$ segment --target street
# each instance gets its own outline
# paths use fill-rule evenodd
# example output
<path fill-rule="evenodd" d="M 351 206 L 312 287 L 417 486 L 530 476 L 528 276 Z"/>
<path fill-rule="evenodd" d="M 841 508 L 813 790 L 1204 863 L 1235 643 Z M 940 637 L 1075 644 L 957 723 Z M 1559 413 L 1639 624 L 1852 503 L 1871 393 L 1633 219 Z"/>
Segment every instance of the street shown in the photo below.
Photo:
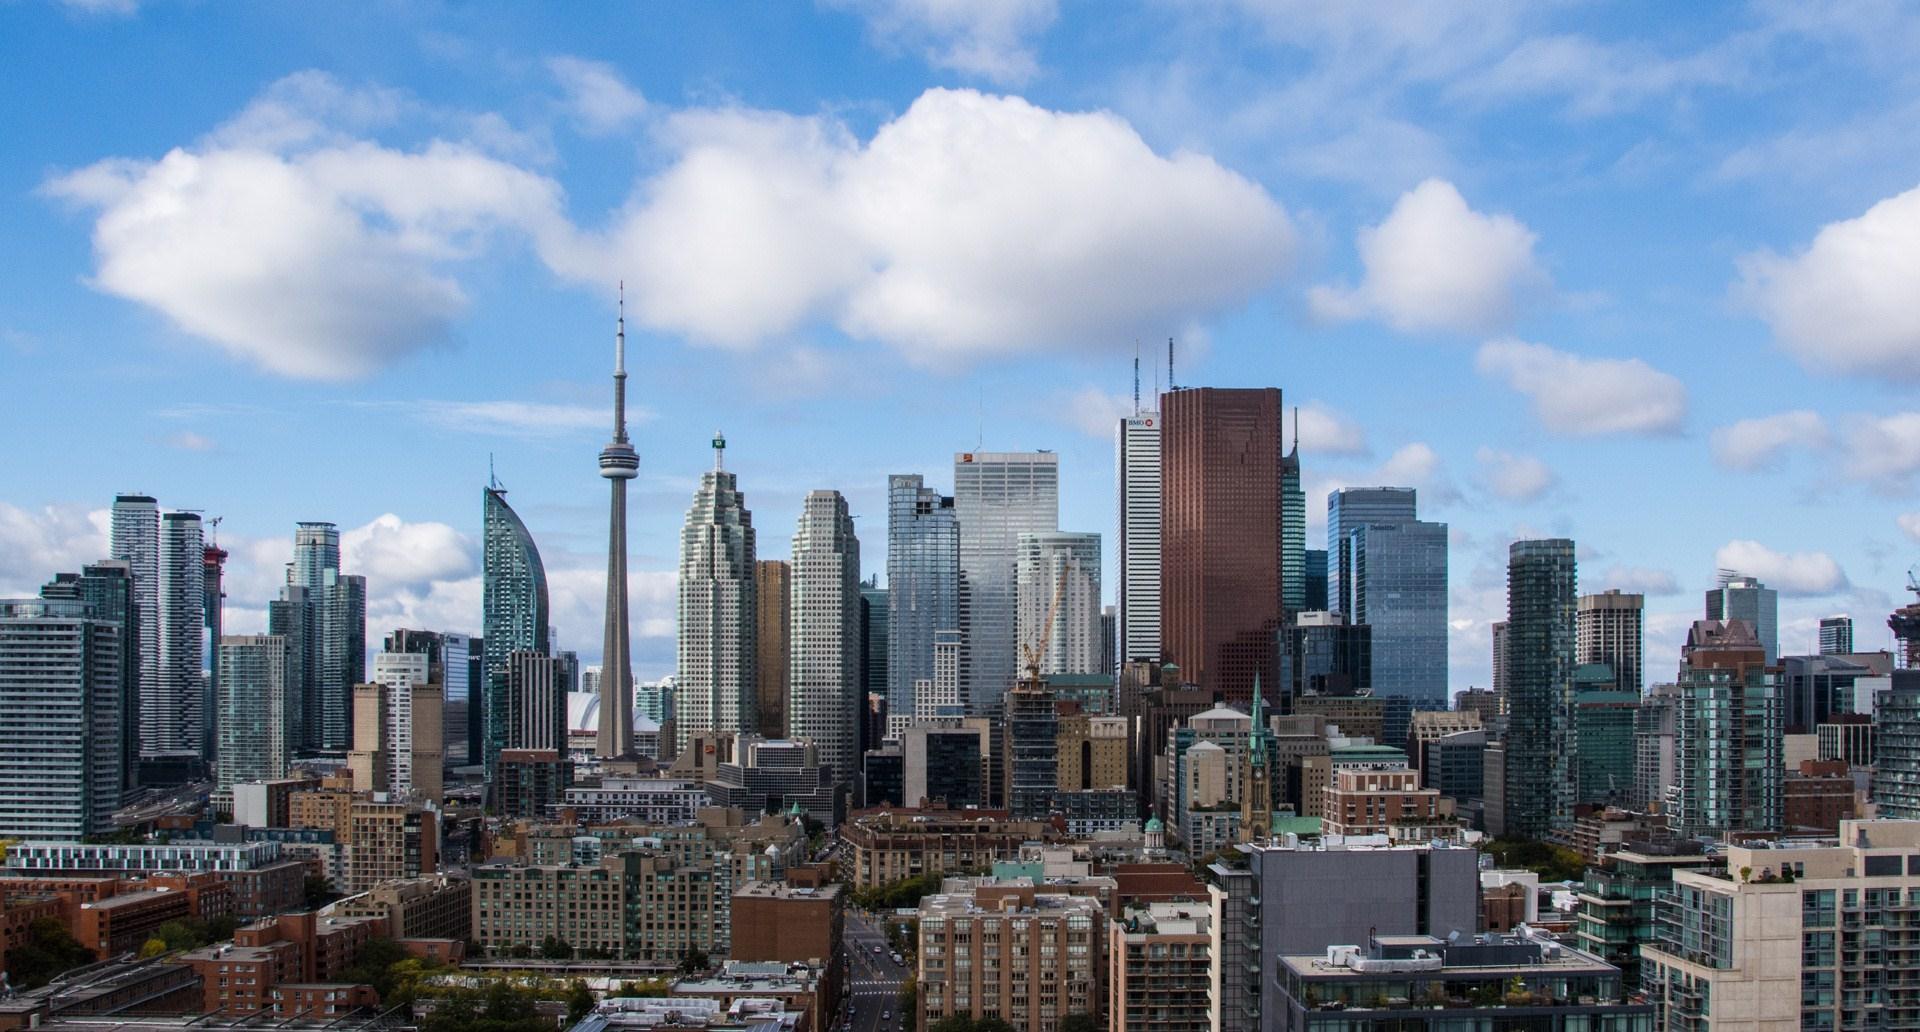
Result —
<path fill-rule="evenodd" d="M 849 954 L 848 971 L 849 995 L 854 1011 L 854 1020 L 845 1027 L 856 1032 L 875 1032 L 882 1029 L 911 1029 L 913 1016 L 901 1014 L 898 995 L 909 971 L 905 964 L 896 964 L 891 957 L 891 948 L 883 931 L 854 912 L 848 911 L 844 925 L 844 945 Z M 891 1013 L 890 1019 L 882 1021 L 882 1013 Z"/>

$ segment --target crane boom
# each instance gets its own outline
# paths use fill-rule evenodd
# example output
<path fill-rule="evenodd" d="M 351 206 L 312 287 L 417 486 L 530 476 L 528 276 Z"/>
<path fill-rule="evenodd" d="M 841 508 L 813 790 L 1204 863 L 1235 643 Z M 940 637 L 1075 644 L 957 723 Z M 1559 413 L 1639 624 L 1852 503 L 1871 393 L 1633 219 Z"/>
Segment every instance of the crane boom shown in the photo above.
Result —
<path fill-rule="evenodd" d="M 1036 642 L 1023 644 L 1022 649 L 1025 654 L 1025 670 L 1028 680 L 1037 681 L 1040 662 L 1050 643 L 1060 602 L 1064 594 L 1068 569 L 1064 562 L 1060 569 L 1046 614 Z"/>

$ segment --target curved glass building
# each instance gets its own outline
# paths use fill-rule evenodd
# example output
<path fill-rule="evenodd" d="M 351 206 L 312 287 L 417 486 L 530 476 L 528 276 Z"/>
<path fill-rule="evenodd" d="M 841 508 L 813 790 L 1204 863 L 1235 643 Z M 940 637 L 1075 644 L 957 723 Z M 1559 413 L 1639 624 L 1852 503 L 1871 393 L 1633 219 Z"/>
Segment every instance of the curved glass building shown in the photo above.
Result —
<path fill-rule="evenodd" d="M 493 485 L 483 489 L 483 580 L 484 762 L 489 782 L 495 775 L 500 751 L 508 737 L 507 662 L 511 652 L 549 653 L 550 612 L 547 579 L 537 547 L 524 523 L 506 502 L 503 489 Z"/>

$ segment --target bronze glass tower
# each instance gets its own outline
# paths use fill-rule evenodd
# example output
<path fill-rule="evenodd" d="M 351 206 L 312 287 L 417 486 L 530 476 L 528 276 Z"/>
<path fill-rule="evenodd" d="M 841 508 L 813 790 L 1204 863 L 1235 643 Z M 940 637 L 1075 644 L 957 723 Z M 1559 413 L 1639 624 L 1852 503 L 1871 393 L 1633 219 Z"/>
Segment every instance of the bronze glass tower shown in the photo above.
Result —
<path fill-rule="evenodd" d="M 623 296 L 617 324 L 614 381 L 614 437 L 599 455 L 600 475 L 610 480 L 611 498 L 606 610 L 595 756 L 606 758 L 628 757 L 633 753 L 633 708 L 629 630 L 626 527 L 626 486 L 637 474 L 638 456 L 627 437 L 624 415 L 626 381 Z"/>
<path fill-rule="evenodd" d="M 1251 700 L 1256 676 L 1276 684 L 1275 636 L 1283 621 L 1283 459 L 1280 389 L 1185 388 L 1162 395 L 1162 483 L 1161 626 L 1164 657 L 1180 667 L 1182 679 L 1234 701 Z"/>

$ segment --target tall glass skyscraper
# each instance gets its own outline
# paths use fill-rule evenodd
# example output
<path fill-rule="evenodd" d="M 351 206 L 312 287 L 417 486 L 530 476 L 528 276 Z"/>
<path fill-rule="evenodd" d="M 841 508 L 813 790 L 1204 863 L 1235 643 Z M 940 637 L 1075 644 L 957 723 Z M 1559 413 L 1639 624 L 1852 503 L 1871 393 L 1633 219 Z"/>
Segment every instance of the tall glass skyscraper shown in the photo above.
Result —
<path fill-rule="evenodd" d="M 338 752 L 351 748 L 351 712 L 354 686 L 365 681 L 365 578 L 341 574 L 339 532 L 335 524 L 324 522 L 303 522 L 296 524 L 293 560 L 289 567 L 289 586 L 300 588 L 309 609 L 301 689 L 303 746 L 314 750 Z"/>
<path fill-rule="evenodd" d="M 919 474 L 889 476 L 886 634 L 888 727 L 885 736 L 894 739 L 915 713 L 915 684 L 934 677 L 934 642 L 939 631 L 958 631 L 960 624 L 960 546 L 953 499 L 926 488 Z"/>
<path fill-rule="evenodd" d="M 692 733 L 706 731 L 752 733 L 757 725 L 757 639 L 755 537 L 750 514 L 734 474 L 724 469 L 724 436 L 713 437 L 714 469 L 703 475 L 683 525 L 679 568 L 676 750 L 685 748 Z"/>
<path fill-rule="evenodd" d="M 1509 607 L 1507 626 L 1507 727 L 1503 792 L 1503 827 L 1491 830 L 1509 837 L 1541 839 L 1554 830 L 1571 827 L 1578 768 L 1574 730 L 1577 573 L 1574 543 L 1568 539 L 1519 540 L 1511 544 L 1508 577 Z"/>
<path fill-rule="evenodd" d="M 117 739 L 120 755 L 123 799 L 136 789 L 140 754 L 139 667 L 135 653 L 139 645 L 139 611 L 131 562 L 114 558 L 85 566 L 80 574 L 62 573 L 41 588 L 41 598 L 84 602 L 91 607 L 93 619 L 112 622 L 118 626 L 120 697 L 118 704 L 120 726 Z"/>
<path fill-rule="evenodd" d="M 790 655 L 787 700 L 788 734 L 814 742 L 820 763 L 831 766 L 836 783 L 852 784 L 858 766 L 860 715 L 865 706 L 859 618 L 861 605 L 859 545 L 845 498 L 835 490 L 816 490 L 807 494 L 792 543 L 789 621 Z"/>
<path fill-rule="evenodd" d="M 0 836 L 23 839 L 76 839 L 115 831 L 112 816 L 122 800 L 121 624 L 78 598 L 0 600 L 0 745 Z"/>
<path fill-rule="evenodd" d="M 296 744 L 287 678 L 287 640 L 277 635 L 254 636 L 229 636 L 222 641 L 218 654 L 221 663 L 216 774 L 216 791 L 230 796 L 234 784 L 285 777 Z"/>
<path fill-rule="evenodd" d="M 136 621 L 135 632 L 124 645 L 126 661 L 131 666 L 141 703 L 156 706 L 160 701 L 158 654 L 158 576 L 159 516 L 156 499 L 147 495 L 124 494 L 116 496 L 112 509 L 111 556 L 128 563 L 132 575 Z M 144 754 L 156 752 L 155 741 L 145 726 L 136 724 L 139 729 L 139 751 Z"/>
<path fill-rule="evenodd" d="M 1054 613 L 1050 632 L 1039 655 L 1038 674 L 1111 674 L 1111 667 L 1102 665 L 1106 652 L 1102 642 L 1100 534 L 1081 532 L 1022 533 L 1017 540 L 1017 639 L 1022 650 L 1041 641 L 1050 609 Z M 1025 677 L 1024 658 L 1019 676 Z"/>
<path fill-rule="evenodd" d="M 170 512 L 161 517 L 157 581 L 159 631 L 157 656 L 159 697 L 153 706 L 142 705 L 143 738 L 150 729 L 156 753 L 203 755 L 209 714 L 205 708 L 202 665 L 205 651 L 204 541 L 200 516 L 186 512 Z"/>
<path fill-rule="evenodd" d="M 1448 709 L 1448 527 L 1440 523 L 1412 521 L 1399 524 L 1368 524 L 1355 529 L 1349 537 L 1352 564 L 1351 621 L 1372 628 L 1372 684 L 1376 696 L 1411 700 L 1415 707 L 1436 710 Z"/>
<path fill-rule="evenodd" d="M 1292 449 L 1281 461 L 1280 479 L 1282 604 L 1289 614 L 1310 608 L 1307 604 L 1308 592 L 1305 541 L 1305 499 L 1298 448 L 1298 418 L 1296 409 L 1295 439 Z"/>
<path fill-rule="evenodd" d="M 1354 530 L 1370 524 L 1392 525 L 1416 521 L 1416 491 L 1410 487 L 1343 488 L 1330 493 L 1327 502 L 1327 574 L 1328 610 L 1348 615 L 1352 623 L 1364 622 L 1354 619 L 1352 572 L 1353 562 L 1351 536 Z"/>
<path fill-rule="evenodd" d="M 1117 437 L 1118 486 L 1117 589 L 1120 658 L 1123 662 L 1137 660 L 1158 661 L 1161 657 L 1161 554 L 1162 510 L 1161 429 L 1158 411 L 1138 412 L 1120 421 Z"/>
<path fill-rule="evenodd" d="M 1448 697 L 1448 526 L 1416 519 L 1416 491 L 1408 488 L 1362 488 L 1334 491 L 1328 501 L 1330 604 L 1353 624 L 1371 627 L 1373 692 L 1382 697 L 1408 700 L 1421 709 L 1446 709 Z"/>
<path fill-rule="evenodd" d="M 509 742 L 509 720 L 514 710 L 508 706 L 508 657 L 515 652 L 529 652 L 544 656 L 549 653 L 550 611 L 547 579 L 537 547 L 525 525 L 506 501 L 503 489 L 493 485 L 483 489 L 483 621 L 484 731 L 482 759 L 490 782 L 496 775 L 500 750 Z"/>
<path fill-rule="evenodd" d="M 1767 663 L 1772 664 L 1779 659 L 1777 592 L 1754 578 L 1739 575 L 1733 571 L 1721 571 L 1718 584 L 1705 595 L 1705 617 L 1711 620 L 1742 620 L 1751 625 L 1764 649 Z"/>
<path fill-rule="evenodd" d="M 1277 679 L 1275 636 L 1283 621 L 1283 469 L 1285 454 L 1281 428 L 1281 392 L 1277 389 L 1188 388 L 1163 393 L 1161 633 L 1164 659 L 1179 666 L 1182 679 L 1240 704 L 1251 700 L 1256 677 L 1272 685 Z"/>
<path fill-rule="evenodd" d="M 1058 456 L 1050 452 L 967 452 L 956 454 L 954 509 L 960 536 L 961 630 L 966 637 L 961 688 L 970 713 L 981 715 L 1000 712 L 1004 696 L 1018 676 L 1016 565 L 1019 534 L 1056 531 L 1058 527 Z"/>

